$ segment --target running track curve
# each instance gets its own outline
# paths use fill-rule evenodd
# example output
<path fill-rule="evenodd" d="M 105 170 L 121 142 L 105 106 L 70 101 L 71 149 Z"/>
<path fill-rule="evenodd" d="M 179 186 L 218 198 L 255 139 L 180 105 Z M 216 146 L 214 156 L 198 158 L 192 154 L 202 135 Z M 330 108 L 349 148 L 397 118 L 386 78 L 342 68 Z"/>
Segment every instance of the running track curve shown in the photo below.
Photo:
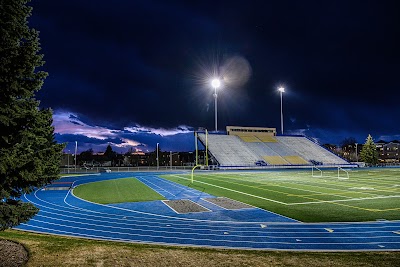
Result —
<path fill-rule="evenodd" d="M 24 196 L 24 201 L 31 202 L 40 209 L 39 213 L 27 223 L 19 225 L 17 229 L 27 231 L 102 240 L 139 243 L 241 249 L 280 250 L 313 251 L 400 251 L 400 221 L 383 221 L 356 223 L 304 223 L 263 210 L 256 208 L 237 210 L 226 210 L 202 199 L 211 196 L 199 191 L 159 178 L 160 173 L 148 173 L 118 173 L 62 178 L 62 181 L 71 181 L 74 186 L 95 181 L 128 177 L 135 177 L 161 194 L 167 199 L 190 199 L 207 208 L 209 212 L 186 214 L 177 214 L 161 201 L 104 205 L 88 202 L 74 196 L 72 190 L 38 190 L 31 194 Z"/>

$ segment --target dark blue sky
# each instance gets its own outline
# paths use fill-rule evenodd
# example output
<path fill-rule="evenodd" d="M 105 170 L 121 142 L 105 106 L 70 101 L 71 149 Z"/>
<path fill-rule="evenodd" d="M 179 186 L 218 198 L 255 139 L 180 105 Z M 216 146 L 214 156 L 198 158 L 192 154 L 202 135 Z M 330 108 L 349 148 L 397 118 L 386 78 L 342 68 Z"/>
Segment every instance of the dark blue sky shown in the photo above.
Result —
<path fill-rule="evenodd" d="M 200 127 L 214 128 L 214 108 L 213 91 L 208 80 L 214 71 L 228 80 L 218 94 L 219 129 L 224 130 L 226 125 L 256 126 L 280 128 L 280 99 L 276 88 L 282 84 L 286 89 L 283 99 L 285 132 L 289 134 L 303 134 L 317 139 L 322 143 L 338 143 L 345 138 L 354 137 L 359 142 L 363 142 L 369 133 L 376 139 L 400 139 L 399 77 L 400 63 L 400 1 L 168 1 L 164 0 L 124 1 L 33 0 L 30 5 L 34 7 L 30 25 L 40 31 L 41 43 L 49 76 L 38 96 L 43 106 L 52 107 L 58 116 L 55 122 L 58 140 L 67 142 L 80 139 L 81 149 L 103 147 L 108 143 L 119 145 L 122 151 L 134 144 L 152 150 L 155 143 L 161 142 L 166 150 L 187 150 L 193 147 L 192 143 L 185 145 L 192 137 L 190 129 Z M 87 132 L 100 130 L 110 130 L 100 137 Z M 70 125 L 82 126 L 87 131 L 82 131 Z"/>

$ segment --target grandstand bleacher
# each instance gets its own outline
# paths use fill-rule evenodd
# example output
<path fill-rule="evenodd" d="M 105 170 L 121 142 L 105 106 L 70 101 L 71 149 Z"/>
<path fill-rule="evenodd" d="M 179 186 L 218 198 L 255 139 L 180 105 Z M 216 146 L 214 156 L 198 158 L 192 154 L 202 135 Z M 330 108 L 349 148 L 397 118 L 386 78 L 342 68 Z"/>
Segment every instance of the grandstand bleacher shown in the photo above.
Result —
<path fill-rule="evenodd" d="M 327 166 L 347 166 L 351 165 L 350 163 L 317 144 L 305 137 L 297 136 L 275 136 L 261 135 L 257 133 L 246 133 L 242 135 L 238 134 L 232 135 L 212 134 L 208 134 L 208 151 L 218 163 L 220 168 L 243 168 L 262 167 L 262 168 L 279 166 L 284 167 L 307 166 L 312 166 L 316 164 Z M 199 140 L 205 145 L 206 138 L 204 133 L 198 133 Z"/>

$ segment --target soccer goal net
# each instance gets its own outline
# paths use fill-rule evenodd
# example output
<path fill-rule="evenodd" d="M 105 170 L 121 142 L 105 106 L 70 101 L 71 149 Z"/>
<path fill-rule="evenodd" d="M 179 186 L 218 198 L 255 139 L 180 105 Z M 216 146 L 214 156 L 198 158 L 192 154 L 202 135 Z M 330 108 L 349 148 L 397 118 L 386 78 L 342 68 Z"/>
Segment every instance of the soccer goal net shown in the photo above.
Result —
<path fill-rule="evenodd" d="M 324 170 L 324 171 L 319 168 L 315 166 L 312 166 L 312 177 L 319 177 L 343 179 L 349 179 L 349 172 L 341 167 L 337 167 L 336 169 L 332 169 Z"/>
<path fill-rule="evenodd" d="M 340 167 L 338 167 L 337 170 L 337 178 L 340 179 L 349 179 L 349 172 L 346 170 Z"/>

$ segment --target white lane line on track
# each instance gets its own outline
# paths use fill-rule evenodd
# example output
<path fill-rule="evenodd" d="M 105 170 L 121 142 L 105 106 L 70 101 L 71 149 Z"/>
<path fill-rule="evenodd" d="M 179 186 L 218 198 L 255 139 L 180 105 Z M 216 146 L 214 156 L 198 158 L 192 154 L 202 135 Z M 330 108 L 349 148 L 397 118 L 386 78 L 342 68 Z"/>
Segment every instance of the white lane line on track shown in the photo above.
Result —
<path fill-rule="evenodd" d="M 169 185 L 177 188 L 183 191 L 188 192 L 186 193 L 190 195 L 190 197 L 194 198 L 203 195 L 210 195 L 205 193 L 204 193 L 195 189 L 190 188 L 186 186 L 181 185 L 177 183 L 172 182 L 162 178 L 158 177 L 151 177 L 155 179 L 156 179 L 161 182 L 165 183 Z"/>
<path fill-rule="evenodd" d="M 159 241 L 158 243 L 160 243 Z M 382 243 L 381 241 L 380 243 Z M 370 250 L 369 248 L 368 250 Z M 303 238 L 303 237 L 302 236 L 302 238 Z M 347 243 L 348 243 L 348 242 L 347 241 Z M 336 242 L 336 244 L 337 244 L 337 243 Z"/>
<path fill-rule="evenodd" d="M 167 190 L 158 186 L 155 184 L 151 182 L 146 179 L 142 178 L 136 178 L 140 181 L 148 186 L 161 195 L 165 198 L 167 198 L 167 196 L 166 196 L 159 191 L 165 192 L 173 196 L 173 197 L 177 196 Z M 159 189 L 160 190 L 155 189 L 148 185 L 149 184 L 150 184 Z M 145 183 L 142 181 L 140 180 L 144 180 L 145 182 Z"/>
<path fill-rule="evenodd" d="M 218 223 L 235 225 L 238 224 L 247 224 L 247 225 L 255 223 L 255 224 L 262 223 L 266 223 L 265 221 L 259 222 L 242 222 L 220 221 L 202 220 L 181 218 L 171 217 L 170 216 L 165 219 L 165 215 L 163 218 L 149 218 L 149 220 L 154 221 L 154 220 L 165 221 L 165 220 L 170 223 L 169 219 L 182 219 L 185 221 L 195 221 L 198 223 Z M 64 203 L 73 208 L 70 208 L 45 201 L 39 198 L 37 195 L 38 189 L 34 194 L 35 198 L 41 201 L 50 205 L 60 207 L 64 209 L 67 208 L 73 210 L 77 210 L 75 209 L 81 210 L 92 213 L 105 215 L 108 216 L 112 216 L 108 213 L 101 212 L 90 210 L 84 209 L 80 207 L 68 204 L 65 201 L 70 191 L 69 191 L 64 199 Z M 311 225 L 317 227 L 321 225 L 325 227 L 332 227 L 333 224 L 336 228 L 339 225 L 356 225 L 372 223 L 376 223 L 376 221 L 372 221 L 370 222 L 339 222 L 335 223 L 335 222 L 329 224 L 330 226 L 325 226 L 328 224 L 321 223 L 312 223 L 302 224 L 307 227 Z M 292 225 L 297 223 L 289 222 L 266 222 L 270 225 Z M 122 209 L 124 211 L 130 211 L 137 214 L 144 215 L 157 216 L 157 214 L 150 214 L 138 211 Z M 387 222 L 396 223 L 396 222 L 400 223 L 400 221 L 384 221 Z M 34 203 L 28 199 L 27 199 L 26 194 L 23 196 L 30 202 Z M 115 207 L 102 205 L 109 208 L 115 208 Z M 297 225 L 296 228 L 301 228 L 301 225 Z M 81 200 L 86 202 L 91 203 L 91 202 L 85 200 Z M 95 202 L 91 204 L 98 205 Z M 75 196 L 75 198 L 80 199 Z M 120 207 L 116 209 L 121 209 Z M 375 228 L 376 226 L 372 227 Z"/>
<path fill-rule="evenodd" d="M 212 198 L 212 195 L 206 194 L 195 189 L 189 189 L 188 191 L 188 187 L 167 180 L 159 177 L 157 176 L 150 176 L 151 178 L 156 179 L 160 181 L 168 184 L 183 190 L 187 192 L 195 192 L 195 195 L 198 196 L 206 195 L 207 196 L 211 196 Z M 273 214 L 279 217 L 286 218 L 292 220 L 296 222 L 301 222 L 299 221 L 294 219 L 271 211 L 267 211 L 263 209 L 256 207 L 258 209 L 268 213 Z M 143 176 L 137 176 L 137 179 L 145 177 Z M 253 222 L 248 222 L 251 223 Z"/>
<path fill-rule="evenodd" d="M 223 230 L 218 230 L 220 231 L 216 231 L 219 232 Z M 299 234 L 298 231 L 297 234 Z M 354 234 L 354 232 L 351 233 Z M 193 228 L 192 230 L 194 230 Z M 386 230 L 386 232 L 387 232 L 387 231 Z M 264 234 L 265 234 L 265 233 L 264 232 Z"/>
<path fill-rule="evenodd" d="M 295 233 L 299 234 L 303 233 L 316 234 L 320 234 L 326 232 L 321 230 L 323 228 L 302 229 L 307 231 L 288 231 L 289 229 L 293 230 L 293 228 L 284 228 L 286 229 L 279 228 L 281 230 L 286 230 L 284 231 L 274 231 L 278 228 L 275 228 L 269 226 L 269 229 L 262 229 L 258 226 L 250 227 L 246 226 L 245 229 L 236 227 L 224 226 L 218 225 L 212 226 L 208 225 L 204 226 L 203 225 L 197 226 L 192 224 L 184 227 L 181 225 L 172 225 L 165 223 L 155 223 L 151 224 L 148 222 L 142 222 L 142 220 L 134 220 L 128 219 L 95 217 L 95 219 L 90 218 L 90 219 L 82 217 L 82 214 L 78 214 L 79 216 L 73 216 L 60 213 L 55 213 L 41 210 L 36 216 L 58 220 L 58 219 L 62 220 L 61 217 L 64 217 L 71 220 L 82 220 L 99 223 L 107 225 L 108 224 L 121 225 L 121 227 L 137 227 L 158 228 L 168 227 L 168 229 L 186 230 L 193 231 L 193 230 L 200 231 L 220 232 L 225 229 L 228 229 L 232 232 L 239 231 L 242 233 L 259 233 L 266 234 L 268 230 L 268 234 L 282 233 L 286 234 L 291 233 Z M 392 233 L 392 230 L 388 230 L 386 231 L 369 231 L 363 233 Z M 339 232 L 342 233 L 349 233 L 353 234 L 354 230 L 350 232 Z M 51 216 L 43 215 L 45 214 L 53 215 Z"/>
<path fill-rule="evenodd" d="M 292 245 L 297 243 L 293 237 L 289 237 L 295 242 L 290 242 L 286 241 L 282 242 L 278 241 L 265 241 L 261 240 L 257 241 L 249 240 L 244 241 L 241 236 L 238 240 L 234 240 L 228 239 L 234 236 L 228 235 L 224 235 L 222 231 L 221 237 L 224 237 L 224 239 L 215 239 L 201 238 L 195 239 L 186 237 L 170 236 L 164 236 L 150 235 L 134 233 L 124 233 L 106 230 L 102 230 L 91 228 L 81 227 L 70 225 L 66 227 L 63 225 L 55 223 L 51 223 L 44 221 L 33 219 L 32 220 L 39 223 L 44 223 L 48 225 L 46 226 L 52 225 L 58 227 L 63 227 L 67 228 L 80 230 L 97 232 L 110 234 L 114 235 L 143 237 L 168 239 L 181 240 L 200 241 L 204 241 L 212 243 L 216 243 L 221 242 L 226 243 L 241 244 L 245 243 L 252 244 L 288 244 Z M 387 244 L 400 244 L 400 242 L 394 241 L 389 241 L 381 242 L 377 241 L 373 242 L 348 242 L 343 243 L 337 242 L 303 242 L 302 245 L 336 245 L 351 244 L 355 245 L 380 244 L 384 243 Z M 258 237 L 256 238 L 269 239 L 266 237 Z M 308 239 L 301 236 L 302 240 Z M 33 225 L 29 225 L 27 226 L 33 227 Z M 327 238 L 323 239 L 332 240 Z M 51 227 L 47 229 L 52 229 Z"/>
<path fill-rule="evenodd" d="M 48 231 L 23 230 L 21 231 L 33 232 L 35 233 L 48 234 L 50 230 L 53 235 L 63 236 L 70 237 L 71 235 L 78 238 L 82 238 L 96 240 L 101 240 L 119 242 L 126 242 L 131 243 L 133 242 L 143 244 L 149 244 L 164 245 L 177 246 L 181 247 L 183 244 L 172 242 L 150 241 L 134 240 L 126 239 L 111 237 L 105 237 L 92 235 L 81 233 L 75 233 L 59 230 L 36 226 L 32 226 L 25 224 L 27 228 L 28 227 L 40 229 Z M 215 245 L 199 244 L 185 244 L 186 247 L 214 248 L 228 249 L 253 250 L 260 250 L 289 251 L 328 252 L 361 252 L 365 251 L 369 252 L 374 251 L 399 251 L 400 249 L 376 249 L 368 248 L 343 250 L 345 249 L 330 249 L 326 248 L 322 249 L 318 249 L 286 248 L 287 249 L 268 247 L 263 248 L 253 247 L 233 247 L 216 244 Z M 382 242 L 378 244 L 387 244 Z M 61 233 L 62 234 L 53 233 L 55 232 Z"/>
<path fill-rule="evenodd" d="M 161 215 L 162 219 L 160 218 L 151 218 L 151 220 L 160 220 L 162 221 L 167 220 L 169 223 L 168 219 L 182 219 L 185 221 L 196 221 L 197 223 L 201 222 L 208 223 L 210 222 L 215 223 L 238 224 L 251 224 L 266 223 L 265 221 L 257 222 L 239 222 L 223 221 L 201 220 L 193 219 L 179 218 L 168 216 L 166 217 Z M 101 214 L 105 215 L 110 216 L 110 214 L 91 210 L 84 209 L 80 207 L 71 205 L 65 202 L 66 198 L 70 192 L 69 190 L 64 200 L 65 204 L 72 207 L 70 209 L 74 210 L 78 209 L 89 212 L 97 214 Z M 348 222 L 330 223 L 330 225 L 335 225 L 335 226 L 343 224 L 347 225 L 352 224 L 354 225 L 372 223 L 376 223 L 376 220 L 371 222 Z M 158 216 L 157 214 L 151 214 L 143 212 L 123 209 L 121 208 L 115 208 L 117 207 L 102 205 L 109 208 L 122 209 L 124 211 L 128 211 L 139 214 L 143 215 Z M 286 224 L 291 225 L 296 223 L 290 222 L 266 222 L 270 225 L 284 225 Z M 63 209 L 67 208 L 67 207 L 54 204 L 43 200 L 39 198 L 36 194 L 39 190 L 34 193 L 34 195 L 37 199 L 48 204 L 55 206 L 62 207 Z M 308 223 L 304 225 L 307 226 L 313 225 L 317 227 L 322 223 Z M 25 193 L 24 197 L 30 202 L 34 203 L 28 200 Z M 98 205 L 100 204 L 92 203 L 93 205 Z M 395 221 L 385 221 L 388 222 L 397 222 Z M 90 203 L 90 202 L 85 200 L 81 200 Z M 300 228 L 298 224 L 296 228 Z M 326 226 L 326 223 L 321 225 Z M 80 199 L 75 196 L 75 198 Z M 332 226 L 327 226 L 330 227 Z"/>
<path fill-rule="evenodd" d="M 168 229 L 187 230 L 193 231 L 194 230 L 203 231 L 220 232 L 224 229 L 229 228 L 232 233 L 238 230 L 243 233 L 259 233 L 272 235 L 273 234 L 300 234 L 304 233 L 309 234 L 318 234 L 325 233 L 325 229 L 324 231 L 323 228 L 317 228 L 303 229 L 304 231 L 293 231 L 293 228 L 285 228 L 281 227 L 277 228 L 273 226 L 268 225 L 269 229 L 262 229 L 258 226 L 252 227 L 246 227 L 246 229 L 238 228 L 232 228 L 225 226 L 221 226 L 219 225 L 216 227 L 221 229 L 215 229 L 215 225 L 211 227 L 213 228 L 200 226 L 201 228 L 197 227 L 194 225 L 190 225 L 190 227 L 183 227 L 177 224 L 178 227 L 172 226 L 174 225 L 166 226 L 169 224 L 163 223 L 164 224 L 156 223 L 152 225 L 146 222 L 141 224 L 142 223 L 133 223 L 129 218 L 121 221 L 123 222 L 118 222 L 122 219 L 111 221 L 113 220 L 104 217 L 104 220 L 96 219 L 85 219 L 86 221 L 90 221 L 105 224 L 111 224 L 120 225 L 126 227 L 168 227 Z M 72 220 L 83 220 L 82 216 L 78 217 L 58 213 L 54 213 L 48 212 L 41 210 L 41 212 L 36 216 L 55 219 L 62 219 L 59 217 L 65 217 Z M 380 227 L 383 228 L 390 228 L 392 229 L 376 231 L 374 227 L 368 227 L 375 230 L 370 231 L 359 231 L 364 234 L 389 233 L 393 233 L 393 226 Z M 354 228 L 350 228 L 353 230 L 348 232 L 338 231 L 334 234 L 354 234 Z M 51 215 L 56 215 L 57 217 L 53 217 L 44 215 L 41 213 L 47 213 Z M 255 230 L 246 230 L 253 228 Z M 337 228 L 340 230 L 341 228 Z M 280 230 L 282 231 L 275 231 Z"/>
<path fill-rule="evenodd" d="M 382 244 L 382 242 L 379 243 Z M 303 238 L 305 237 L 300 237 Z M 222 242 L 224 242 L 223 240 Z M 375 227 L 375 229 L 376 229 L 376 228 Z M 109 238 L 108 237 L 108 239 L 109 239 Z M 158 241 L 158 243 L 159 243 L 159 242 Z"/>
<path fill-rule="evenodd" d="M 165 233 L 187 235 L 215 236 L 222 237 L 223 230 L 215 230 L 213 231 L 221 234 L 214 234 L 198 232 L 187 231 L 168 231 L 153 229 L 155 228 L 143 229 L 138 228 L 136 229 L 131 227 L 127 228 L 117 226 L 107 225 L 102 225 L 84 222 L 82 222 L 75 220 L 69 220 L 44 216 L 42 215 L 37 217 L 48 218 L 57 221 L 71 223 L 71 224 L 62 224 L 66 227 L 77 224 L 84 225 L 92 226 L 109 229 L 118 229 L 122 230 L 139 232 L 139 231 L 155 233 Z M 288 236 L 273 236 L 273 234 L 277 234 L 277 232 L 273 232 L 259 231 L 254 233 L 260 233 L 260 235 L 243 235 L 241 230 L 237 233 L 230 231 L 230 237 L 262 238 L 266 238 L 287 239 L 299 238 L 308 239 L 323 239 L 332 238 L 332 234 L 326 231 L 315 233 L 313 234 L 319 234 L 324 236 L 305 236 L 298 232 L 291 232 L 298 235 Z M 394 234 L 390 231 L 380 231 L 375 233 L 386 233 L 390 235 L 384 235 L 374 236 L 368 237 L 368 239 L 375 238 L 399 238 L 400 243 L 400 238 Z M 361 236 L 356 237 L 352 236 L 335 236 L 334 239 L 353 239 L 366 238 Z M 171 227 L 163 227 L 169 230 L 174 228 Z M 212 232 L 207 229 L 203 229 L 202 231 Z M 290 232 L 279 232 L 279 234 L 285 233 L 286 234 L 290 233 Z M 354 232 L 348 232 L 348 234 L 354 234 Z M 37 222 L 43 220 L 38 220 L 35 216 Z M 176 228 L 174 229 L 181 230 L 181 228 Z M 339 233 L 343 235 L 343 232 Z M 119 233 L 123 234 L 122 232 Z"/>
<path fill-rule="evenodd" d="M 106 205 L 92 202 L 82 199 L 72 194 L 75 198 L 79 199 L 82 201 L 87 202 L 92 204 L 120 210 L 128 212 L 136 213 L 155 216 L 164 218 L 188 221 L 205 222 L 220 223 L 241 224 L 266 223 L 265 221 L 257 222 L 229 221 L 211 220 L 201 219 L 197 219 L 181 217 L 177 217 L 165 215 L 151 213 L 122 208 L 121 207 L 113 206 Z M 64 200 L 65 204 L 72 207 L 77 208 L 76 206 L 70 205 L 70 204 L 66 202 L 66 200 L 70 192 L 69 190 Z M 283 217 L 287 218 L 287 217 L 280 215 L 278 216 Z M 298 221 L 294 222 L 292 223 L 297 223 Z"/>
<path fill-rule="evenodd" d="M 60 223 L 51 222 L 38 219 L 35 217 L 34 221 L 42 221 L 47 223 L 66 227 L 70 227 L 73 225 L 81 225 L 108 229 L 112 229 L 128 231 L 128 235 L 132 231 L 136 233 L 139 232 L 144 232 L 164 234 L 172 234 L 175 238 L 177 233 L 178 235 L 195 236 L 207 236 L 222 237 L 223 230 L 217 230 L 213 231 L 221 234 L 210 233 L 207 228 L 202 231 L 197 232 L 189 231 L 169 231 L 172 227 L 164 227 L 164 229 L 168 229 L 168 231 L 164 230 L 154 229 L 156 228 L 142 229 L 138 228 L 136 229 L 131 227 L 127 228 L 117 226 L 107 225 L 102 225 L 85 222 L 76 221 L 68 220 L 46 216 L 39 216 L 37 217 L 49 218 L 56 221 L 60 221 Z M 273 237 L 266 236 L 266 232 L 260 232 L 260 235 L 242 235 L 240 230 L 237 232 L 241 234 L 231 234 L 230 237 L 237 237 L 244 238 L 242 237 L 251 238 L 271 238 Z M 126 232 L 116 232 L 122 234 L 126 234 Z M 68 224 L 61 224 L 61 222 L 64 223 L 66 222 Z M 293 238 L 291 237 L 284 237 L 287 238 Z M 95 230 L 103 231 L 99 229 Z M 169 237 L 168 235 L 163 237 Z M 153 236 L 152 234 L 148 236 Z M 272 238 L 277 238 L 276 236 Z"/>
<path fill-rule="evenodd" d="M 85 212 L 84 215 L 91 217 L 96 217 L 100 216 L 100 218 L 108 217 L 115 220 L 124 220 L 121 214 L 115 214 L 102 212 L 91 210 L 86 209 L 71 205 L 66 203 L 72 207 L 67 207 L 54 204 L 47 202 L 47 204 L 53 206 L 60 207 L 62 210 L 51 208 L 47 206 L 36 203 L 27 199 L 30 202 L 40 207 L 42 206 L 48 209 L 53 210 L 81 215 L 82 214 L 75 211 L 80 211 Z M 233 224 L 229 221 L 224 221 L 220 222 L 216 221 L 208 221 L 204 222 L 202 221 L 196 220 L 197 225 L 201 225 L 203 224 L 208 225 L 211 223 L 213 223 L 219 227 L 242 228 L 241 224 L 245 224 L 247 228 L 252 228 L 251 224 L 253 224 L 252 222 L 236 222 Z M 147 217 L 139 217 L 136 221 L 145 222 L 150 224 L 156 221 L 160 221 L 163 223 L 175 224 L 193 226 L 189 221 L 173 220 L 166 218 L 155 218 L 151 216 Z M 278 223 L 275 222 L 271 222 L 270 225 Z M 111 206 L 105 206 L 108 208 L 114 208 Z M 117 216 L 121 216 L 121 218 L 114 218 Z M 147 215 L 140 214 L 139 215 L 143 216 L 147 216 Z M 254 224 L 259 225 L 257 223 Z M 175 217 L 172 218 L 175 219 Z"/>
<path fill-rule="evenodd" d="M 166 225 L 169 221 L 162 223 L 156 223 L 149 221 L 144 221 L 143 219 L 133 220 L 128 217 L 127 219 L 115 218 L 115 216 L 110 216 L 110 218 L 102 217 L 104 216 L 98 217 L 90 214 L 86 214 L 76 213 L 79 217 L 72 216 L 61 213 L 57 213 L 46 211 L 42 209 L 38 215 L 38 217 L 42 213 L 48 213 L 52 215 L 60 216 L 70 218 L 82 219 L 83 215 L 89 217 L 95 217 L 96 219 L 89 219 L 85 218 L 85 220 L 97 221 L 103 223 L 109 223 L 112 219 L 114 224 L 121 225 L 136 225 L 148 227 L 153 224 L 157 226 L 161 225 L 162 227 Z M 183 224 L 189 226 L 188 228 L 182 227 L 182 224 L 180 224 L 178 229 L 203 230 L 209 229 L 212 231 L 219 231 L 214 228 L 219 228 L 224 229 L 229 228 L 233 231 L 239 230 L 245 232 L 260 232 L 265 233 L 265 229 L 260 231 L 259 225 L 253 226 L 245 226 L 244 230 L 243 227 L 235 227 L 219 225 L 210 225 L 208 224 L 204 226 L 203 225 Z M 284 227 L 280 225 L 274 225 L 268 224 L 269 227 L 268 230 L 269 233 L 306 233 L 315 234 L 320 233 L 325 225 L 319 226 L 315 228 L 309 228 Z M 397 229 L 400 225 L 380 225 L 378 228 L 377 226 L 371 227 L 357 227 L 357 229 L 374 229 L 371 231 L 362 231 L 362 233 L 367 233 L 388 232 L 392 233 L 394 228 Z M 354 227 L 339 227 L 335 228 L 337 233 L 341 233 L 348 234 L 346 233 L 355 234 Z M 390 229 L 383 231 L 376 231 L 376 229 L 385 229 L 390 227 Z M 342 232 L 343 229 L 350 229 L 350 232 Z M 293 231 L 293 229 L 299 229 L 305 231 Z M 256 231 L 252 230 L 248 231 L 247 229 L 253 229 L 253 227 Z M 284 230 L 283 232 L 279 232 L 275 230 Z M 205 228 L 199 228 L 197 227 L 207 227 Z M 95 220 L 97 219 L 102 219 L 104 220 Z M 140 222 L 144 224 L 135 223 Z M 70 213 L 75 213 L 73 212 L 67 212 Z"/>

